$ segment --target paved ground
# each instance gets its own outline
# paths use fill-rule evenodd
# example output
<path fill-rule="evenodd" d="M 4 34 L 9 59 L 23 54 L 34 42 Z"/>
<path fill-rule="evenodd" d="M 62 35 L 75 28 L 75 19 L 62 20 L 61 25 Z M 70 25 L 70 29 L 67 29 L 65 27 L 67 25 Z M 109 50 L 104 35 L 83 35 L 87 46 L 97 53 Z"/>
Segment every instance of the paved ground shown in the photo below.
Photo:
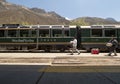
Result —
<path fill-rule="evenodd" d="M 4 65 L 0 65 L 0 84 L 120 84 L 120 67 L 118 66 L 57 66 L 35 65 Z"/>
<path fill-rule="evenodd" d="M 74 55 L 70 55 L 69 53 L 0 53 L 0 83 L 3 84 L 120 84 L 120 54 L 117 55 L 119 56 L 107 56 L 106 57 L 107 53 L 102 53 L 94 55 L 90 53 L 82 53 L 79 55 L 78 56 L 76 52 Z"/>
<path fill-rule="evenodd" d="M 0 53 L 0 64 L 11 64 L 9 65 L 13 64 L 13 65 L 15 64 L 16 66 L 16 64 L 20 65 L 18 64 L 22 65 L 20 64 L 27 65 L 44 65 L 59 66 L 103 66 L 114 65 L 118 65 L 116 66 L 120 65 L 120 53 L 118 53 L 118 56 L 106 56 L 108 53 L 93 54 L 89 53 L 82 53 L 79 55 L 78 56 L 76 52 L 74 55 L 70 55 L 70 53 Z"/>

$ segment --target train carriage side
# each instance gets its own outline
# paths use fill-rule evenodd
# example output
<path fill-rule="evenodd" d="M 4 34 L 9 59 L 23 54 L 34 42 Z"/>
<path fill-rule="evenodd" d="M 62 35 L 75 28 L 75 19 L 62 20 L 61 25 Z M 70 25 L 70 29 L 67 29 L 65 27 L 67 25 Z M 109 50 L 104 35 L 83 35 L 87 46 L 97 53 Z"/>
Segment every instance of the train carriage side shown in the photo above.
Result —
<path fill-rule="evenodd" d="M 32 35 L 32 30 L 35 30 L 33 29 L 28 26 L 21 26 L 17 25 L 17 26 L 12 24 L 12 27 L 9 23 L 9 25 L 5 25 L 1 27 L 0 28 L 0 50 L 26 50 L 29 48 L 27 47 L 34 44 L 36 39 L 35 39 L 32 37 L 33 33 Z"/>
<path fill-rule="evenodd" d="M 72 38 L 73 38 L 76 31 L 76 26 L 72 26 L 58 25 L 50 25 L 48 29 L 46 29 L 47 32 L 48 30 L 48 37 L 47 37 L 43 35 L 42 37 L 43 31 L 44 33 L 45 27 L 44 29 L 41 25 L 40 27 L 42 28 L 39 28 L 39 33 L 40 37 L 38 38 L 39 40 L 39 44 L 38 42 L 39 46 L 39 49 L 47 51 L 54 50 L 64 51 L 69 49 L 70 45 L 70 43 L 69 43 Z"/>
<path fill-rule="evenodd" d="M 107 50 L 106 43 L 110 40 L 113 35 L 115 39 L 116 38 L 119 42 L 120 38 L 119 37 L 120 33 L 120 29 L 118 27 L 111 25 L 95 25 L 93 26 L 88 26 L 84 27 L 86 26 L 81 27 L 81 40 L 82 42 L 81 43 L 83 47 L 84 48 L 89 51 L 90 51 L 90 49 L 94 48 L 98 48 L 102 51 L 106 51 Z"/>
<path fill-rule="evenodd" d="M 58 50 L 63 51 L 67 49 L 69 49 L 70 45 L 69 41 L 73 38 L 76 33 L 76 26 L 72 26 L 58 25 L 33 25 L 29 26 L 11 25 L 13 26 L 9 25 L 5 25 L 0 27 L 0 50 L 32 50 L 36 49 L 48 51 L 53 50 Z"/>
<path fill-rule="evenodd" d="M 59 50 L 61 51 L 68 50 L 71 45 L 69 42 L 76 36 L 77 36 L 78 44 L 79 44 L 78 48 L 80 49 L 83 48 L 87 50 L 89 50 L 92 48 L 98 48 L 103 51 L 107 50 L 106 44 L 111 38 L 113 35 L 120 43 L 120 26 L 116 25 L 102 25 L 84 26 L 76 26 L 58 25 L 37 25 L 25 26 L 21 26 L 17 24 L 18 25 L 6 25 L 0 26 L 0 50 L 25 50 L 36 49 L 48 51 L 53 50 Z M 120 49 L 120 45 L 119 48 L 117 49 Z"/>

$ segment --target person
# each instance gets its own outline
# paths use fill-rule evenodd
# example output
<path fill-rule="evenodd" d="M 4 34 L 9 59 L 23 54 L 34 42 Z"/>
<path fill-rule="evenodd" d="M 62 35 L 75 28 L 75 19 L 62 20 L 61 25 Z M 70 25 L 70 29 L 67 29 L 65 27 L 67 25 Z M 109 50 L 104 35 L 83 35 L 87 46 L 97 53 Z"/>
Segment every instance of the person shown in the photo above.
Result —
<path fill-rule="evenodd" d="M 74 36 L 74 39 L 71 41 L 69 42 L 73 45 L 72 46 L 71 54 L 72 56 L 75 50 L 78 54 L 79 56 L 80 52 L 77 48 L 77 40 Z"/>
<path fill-rule="evenodd" d="M 113 38 L 108 42 L 112 44 L 111 45 L 109 48 L 109 52 L 108 56 L 111 56 L 112 53 L 114 53 L 114 56 L 117 56 L 116 48 L 118 47 L 118 42 L 115 38 L 111 37 Z"/>

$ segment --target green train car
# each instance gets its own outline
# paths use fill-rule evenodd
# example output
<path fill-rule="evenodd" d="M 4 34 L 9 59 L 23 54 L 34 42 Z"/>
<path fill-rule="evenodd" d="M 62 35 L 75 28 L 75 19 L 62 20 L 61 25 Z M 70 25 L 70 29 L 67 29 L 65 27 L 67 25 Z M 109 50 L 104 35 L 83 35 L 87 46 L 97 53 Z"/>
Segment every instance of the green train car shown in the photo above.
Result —
<path fill-rule="evenodd" d="M 62 52 L 69 49 L 71 46 L 70 41 L 75 37 L 77 37 L 78 43 L 78 49 L 85 49 L 89 51 L 92 48 L 98 48 L 103 51 L 107 50 L 106 45 L 105 47 L 106 42 L 108 42 L 111 38 L 111 36 L 114 36 L 119 42 L 120 38 L 120 26 L 118 25 L 99 25 L 85 26 L 81 26 L 63 25 L 28 25 L 10 24 L 4 24 L 0 26 L 0 51 L 7 50 L 32 50 L 36 49 L 39 50 L 43 50 L 47 52 L 51 51 L 52 50 L 58 50 Z"/>
<path fill-rule="evenodd" d="M 70 45 L 69 41 L 73 38 L 76 33 L 76 26 L 72 26 L 56 25 L 28 25 L 28 26 L 26 25 L 22 26 L 24 25 L 14 24 L 3 24 L 2 26 L 1 24 L 0 31 L 0 50 L 35 50 L 33 49 L 42 50 L 48 51 L 53 50 L 58 50 L 63 51 L 69 49 Z"/>
<path fill-rule="evenodd" d="M 119 43 L 120 39 L 120 26 L 118 25 L 93 25 L 91 26 L 81 26 L 80 31 L 81 29 L 81 43 L 82 47 L 88 50 L 90 50 L 92 48 L 98 48 L 102 51 L 105 51 L 109 48 L 106 47 L 106 43 L 113 37 L 117 39 Z M 119 50 L 119 45 L 118 48 Z"/>

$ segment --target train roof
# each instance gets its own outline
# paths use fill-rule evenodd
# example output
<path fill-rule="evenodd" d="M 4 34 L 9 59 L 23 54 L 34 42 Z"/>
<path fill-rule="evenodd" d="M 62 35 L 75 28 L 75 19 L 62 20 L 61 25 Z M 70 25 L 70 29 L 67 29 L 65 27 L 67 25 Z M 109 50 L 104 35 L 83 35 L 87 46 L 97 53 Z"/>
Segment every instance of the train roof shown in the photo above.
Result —
<path fill-rule="evenodd" d="M 53 28 L 51 29 L 58 28 L 76 28 L 76 25 L 30 25 L 29 24 L 30 28 Z"/>
<path fill-rule="evenodd" d="M 25 28 L 29 28 L 27 29 L 32 28 L 47 28 L 45 29 L 49 28 L 47 29 L 51 28 L 53 29 L 56 28 L 74 28 L 78 27 L 75 25 L 27 25 L 13 24 L 2 24 L 1 26 L 0 24 L 0 28 L 22 28 L 20 29 Z M 120 25 L 91 25 L 89 26 L 79 26 L 81 28 L 120 28 Z"/>
<path fill-rule="evenodd" d="M 82 28 L 97 28 L 95 29 L 100 28 L 98 29 L 103 28 L 120 28 L 120 25 L 93 25 L 89 26 L 79 26 Z"/>

